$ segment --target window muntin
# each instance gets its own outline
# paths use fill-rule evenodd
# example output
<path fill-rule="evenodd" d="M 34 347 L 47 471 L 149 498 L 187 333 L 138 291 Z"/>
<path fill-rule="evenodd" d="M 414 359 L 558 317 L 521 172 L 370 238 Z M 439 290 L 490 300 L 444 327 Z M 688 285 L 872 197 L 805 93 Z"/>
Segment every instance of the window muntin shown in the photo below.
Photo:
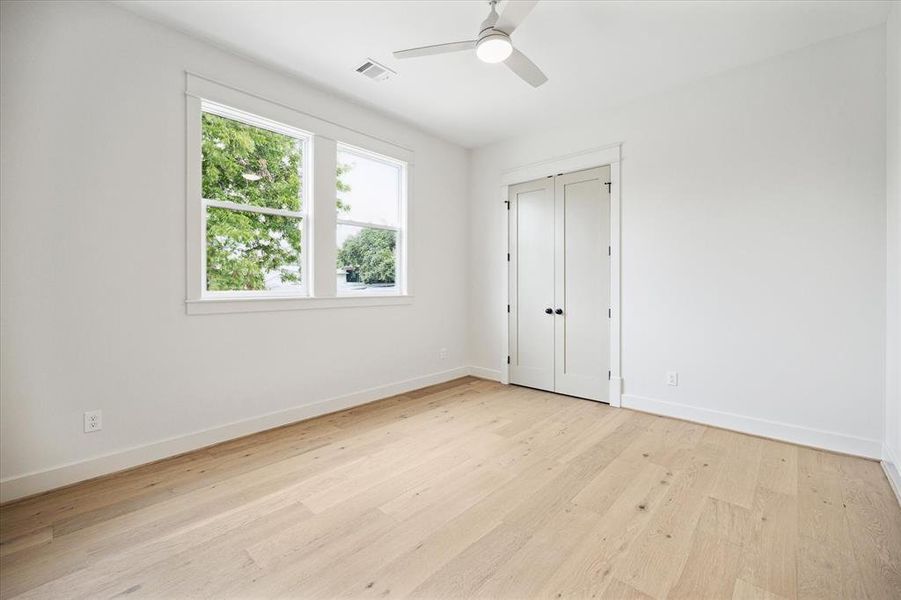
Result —
<path fill-rule="evenodd" d="M 336 233 L 337 253 L 337 295 L 383 295 L 400 293 L 402 220 L 405 189 L 405 164 L 374 153 L 339 144 L 337 150 L 337 229 Z"/>
<path fill-rule="evenodd" d="M 306 295 L 306 227 L 304 195 L 305 152 L 310 135 L 295 129 L 219 105 L 204 102 L 201 107 L 202 162 L 201 183 L 204 224 L 204 296 L 224 296 Z"/>

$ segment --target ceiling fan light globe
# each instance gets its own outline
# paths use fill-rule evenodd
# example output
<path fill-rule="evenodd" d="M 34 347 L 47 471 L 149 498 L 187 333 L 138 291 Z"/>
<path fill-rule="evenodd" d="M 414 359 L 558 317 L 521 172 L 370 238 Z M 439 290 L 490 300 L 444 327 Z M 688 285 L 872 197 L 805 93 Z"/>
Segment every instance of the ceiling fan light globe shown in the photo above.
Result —
<path fill-rule="evenodd" d="M 493 34 L 482 38 L 478 43 L 476 49 L 476 53 L 479 59 L 487 63 L 500 63 L 507 59 L 511 54 L 513 50 L 512 44 L 507 36 L 500 34 Z"/>

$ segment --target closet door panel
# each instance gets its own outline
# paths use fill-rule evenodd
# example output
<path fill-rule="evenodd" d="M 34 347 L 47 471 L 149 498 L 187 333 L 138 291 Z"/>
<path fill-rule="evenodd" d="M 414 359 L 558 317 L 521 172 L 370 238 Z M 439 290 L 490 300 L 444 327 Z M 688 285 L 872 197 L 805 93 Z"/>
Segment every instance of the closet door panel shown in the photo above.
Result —
<path fill-rule="evenodd" d="M 610 275 L 608 251 L 610 223 L 610 203 L 606 183 L 609 167 L 602 167 L 556 177 L 555 188 L 556 229 L 555 242 L 555 307 L 563 312 L 556 316 L 555 353 L 555 392 L 603 401 L 608 401 L 609 337 L 609 321 Z"/>
<path fill-rule="evenodd" d="M 554 205 L 552 179 L 545 179 L 510 187 L 509 247 L 510 251 L 510 330 L 511 336 L 510 377 L 512 383 L 554 391 L 554 315 L 545 311 L 554 306 Z"/>

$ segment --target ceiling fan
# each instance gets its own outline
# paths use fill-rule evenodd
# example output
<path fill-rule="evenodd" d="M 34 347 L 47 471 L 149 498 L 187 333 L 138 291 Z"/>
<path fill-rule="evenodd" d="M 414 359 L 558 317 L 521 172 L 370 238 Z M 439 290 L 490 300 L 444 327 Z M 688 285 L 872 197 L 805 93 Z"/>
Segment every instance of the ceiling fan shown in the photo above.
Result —
<path fill-rule="evenodd" d="M 402 59 L 469 50 L 474 49 L 478 58 L 487 63 L 497 63 L 504 62 L 515 74 L 534 87 L 538 87 L 547 81 L 547 77 L 534 63 L 513 46 L 510 36 L 537 4 L 539 0 L 509 0 L 502 14 L 498 14 L 495 7 L 498 0 L 489 0 L 490 12 L 487 18 L 482 22 L 477 39 L 433 45 L 397 51 L 393 53 L 395 58 Z"/>

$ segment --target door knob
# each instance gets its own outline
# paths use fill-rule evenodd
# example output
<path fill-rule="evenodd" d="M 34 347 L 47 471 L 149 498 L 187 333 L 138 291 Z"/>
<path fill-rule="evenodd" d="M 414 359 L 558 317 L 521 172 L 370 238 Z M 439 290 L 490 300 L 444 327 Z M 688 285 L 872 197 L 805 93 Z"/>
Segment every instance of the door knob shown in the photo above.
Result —
<path fill-rule="evenodd" d="M 562 315 L 563 314 L 563 310 L 561 308 L 557 308 L 554 312 L 558 315 Z"/>
<path fill-rule="evenodd" d="M 546 308 L 545 311 L 546 314 L 551 314 L 553 313 L 553 309 L 551 308 Z"/>

